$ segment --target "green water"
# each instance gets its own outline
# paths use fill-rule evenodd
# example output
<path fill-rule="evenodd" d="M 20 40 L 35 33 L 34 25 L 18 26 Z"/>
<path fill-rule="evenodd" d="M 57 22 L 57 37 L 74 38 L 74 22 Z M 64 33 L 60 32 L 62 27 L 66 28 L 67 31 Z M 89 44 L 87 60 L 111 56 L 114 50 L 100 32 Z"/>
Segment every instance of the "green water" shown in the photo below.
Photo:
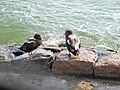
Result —
<path fill-rule="evenodd" d="M 0 0 L 0 44 L 23 43 L 22 42 L 29 37 L 33 36 L 33 34 L 37 32 L 41 34 L 43 38 L 43 40 L 50 44 L 54 44 L 63 43 L 64 41 L 64 36 L 63 36 L 65 31 L 68 27 L 72 28 L 77 35 L 81 38 L 81 42 L 83 46 L 88 46 L 92 47 L 101 45 L 112 48 L 118 50 L 120 47 L 120 0 L 57 0 L 59 1 L 53 0 Z"/>

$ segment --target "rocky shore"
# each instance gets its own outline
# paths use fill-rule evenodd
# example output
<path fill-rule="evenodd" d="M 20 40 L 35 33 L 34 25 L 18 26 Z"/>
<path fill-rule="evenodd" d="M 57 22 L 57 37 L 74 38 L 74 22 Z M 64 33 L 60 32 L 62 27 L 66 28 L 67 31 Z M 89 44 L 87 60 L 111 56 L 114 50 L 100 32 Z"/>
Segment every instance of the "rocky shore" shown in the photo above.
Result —
<path fill-rule="evenodd" d="M 53 73 L 58 74 L 66 74 L 82 76 L 82 75 L 98 77 L 113 78 L 120 78 L 120 53 L 119 51 L 115 51 L 104 47 L 92 48 L 81 47 L 80 51 L 80 55 L 79 57 L 71 56 L 71 59 L 68 55 L 68 51 L 66 47 L 62 45 L 56 46 L 50 46 L 44 45 L 46 46 L 41 46 L 37 49 L 33 51 L 32 59 L 28 58 L 28 53 L 25 53 L 19 50 L 18 51 L 19 44 L 14 44 L 14 45 L 3 47 L 2 45 L 0 51 L 0 63 L 8 63 L 10 62 L 11 64 L 18 63 L 16 68 L 22 66 L 19 64 L 25 64 L 24 67 L 20 67 L 25 69 L 27 67 L 27 69 L 29 69 L 25 63 L 34 62 L 38 63 L 43 67 L 51 70 Z M 1 67 L 2 69 L 2 66 Z"/>

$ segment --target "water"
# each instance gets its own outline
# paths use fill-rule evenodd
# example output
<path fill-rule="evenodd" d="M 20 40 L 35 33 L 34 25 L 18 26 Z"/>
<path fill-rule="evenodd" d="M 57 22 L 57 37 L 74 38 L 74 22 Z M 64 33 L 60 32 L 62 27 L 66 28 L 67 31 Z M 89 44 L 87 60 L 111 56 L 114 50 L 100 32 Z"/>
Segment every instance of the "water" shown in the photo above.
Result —
<path fill-rule="evenodd" d="M 72 28 L 77 35 L 81 38 L 81 42 L 83 46 L 88 46 L 92 47 L 101 45 L 112 48 L 118 50 L 120 47 L 120 0 L 68 0 L 58 0 L 60 1 L 52 0 L 0 0 L 0 44 L 4 44 L 7 45 L 13 43 L 23 43 L 26 38 L 33 36 L 33 34 L 37 32 L 41 34 L 43 38 L 43 40 L 50 44 L 56 44 L 63 43 L 64 41 L 64 36 L 63 36 L 65 31 L 68 27 Z"/>

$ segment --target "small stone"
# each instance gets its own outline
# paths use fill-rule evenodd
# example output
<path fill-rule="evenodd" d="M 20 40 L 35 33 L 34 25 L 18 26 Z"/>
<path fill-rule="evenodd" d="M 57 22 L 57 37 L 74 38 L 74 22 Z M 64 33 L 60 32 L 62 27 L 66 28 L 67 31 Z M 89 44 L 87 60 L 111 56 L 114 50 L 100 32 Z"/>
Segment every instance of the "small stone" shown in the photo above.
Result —
<path fill-rule="evenodd" d="M 92 82 L 86 81 L 81 81 L 81 82 L 77 84 L 74 88 L 74 90 L 92 90 L 94 87 L 95 86 L 90 83 Z"/>

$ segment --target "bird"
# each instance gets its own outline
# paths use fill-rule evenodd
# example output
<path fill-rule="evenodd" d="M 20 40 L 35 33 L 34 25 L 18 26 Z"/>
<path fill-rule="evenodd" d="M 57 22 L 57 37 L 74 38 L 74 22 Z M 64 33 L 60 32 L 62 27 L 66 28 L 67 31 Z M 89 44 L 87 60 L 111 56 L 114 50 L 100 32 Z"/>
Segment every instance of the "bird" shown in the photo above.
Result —
<path fill-rule="evenodd" d="M 42 43 L 42 39 L 40 35 L 41 34 L 36 33 L 33 37 L 29 38 L 25 41 L 21 47 L 19 47 L 20 50 L 25 52 L 28 53 L 29 53 L 29 59 L 31 55 L 32 57 L 32 51 L 38 48 Z"/>
<path fill-rule="evenodd" d="M 71 57 L 71 52 L 74 56 L 78 56 L 80 54 L 80 50 L 79 50 L 81 46 L 80 41 L 80 39 L 75 35 L 74 35 L 72 30 L 70 29 L 66 29 L 66 31 L 64 35 L 65 35 L 66 43 L 67 48 L 69 52 L 69 57 Z"/>

